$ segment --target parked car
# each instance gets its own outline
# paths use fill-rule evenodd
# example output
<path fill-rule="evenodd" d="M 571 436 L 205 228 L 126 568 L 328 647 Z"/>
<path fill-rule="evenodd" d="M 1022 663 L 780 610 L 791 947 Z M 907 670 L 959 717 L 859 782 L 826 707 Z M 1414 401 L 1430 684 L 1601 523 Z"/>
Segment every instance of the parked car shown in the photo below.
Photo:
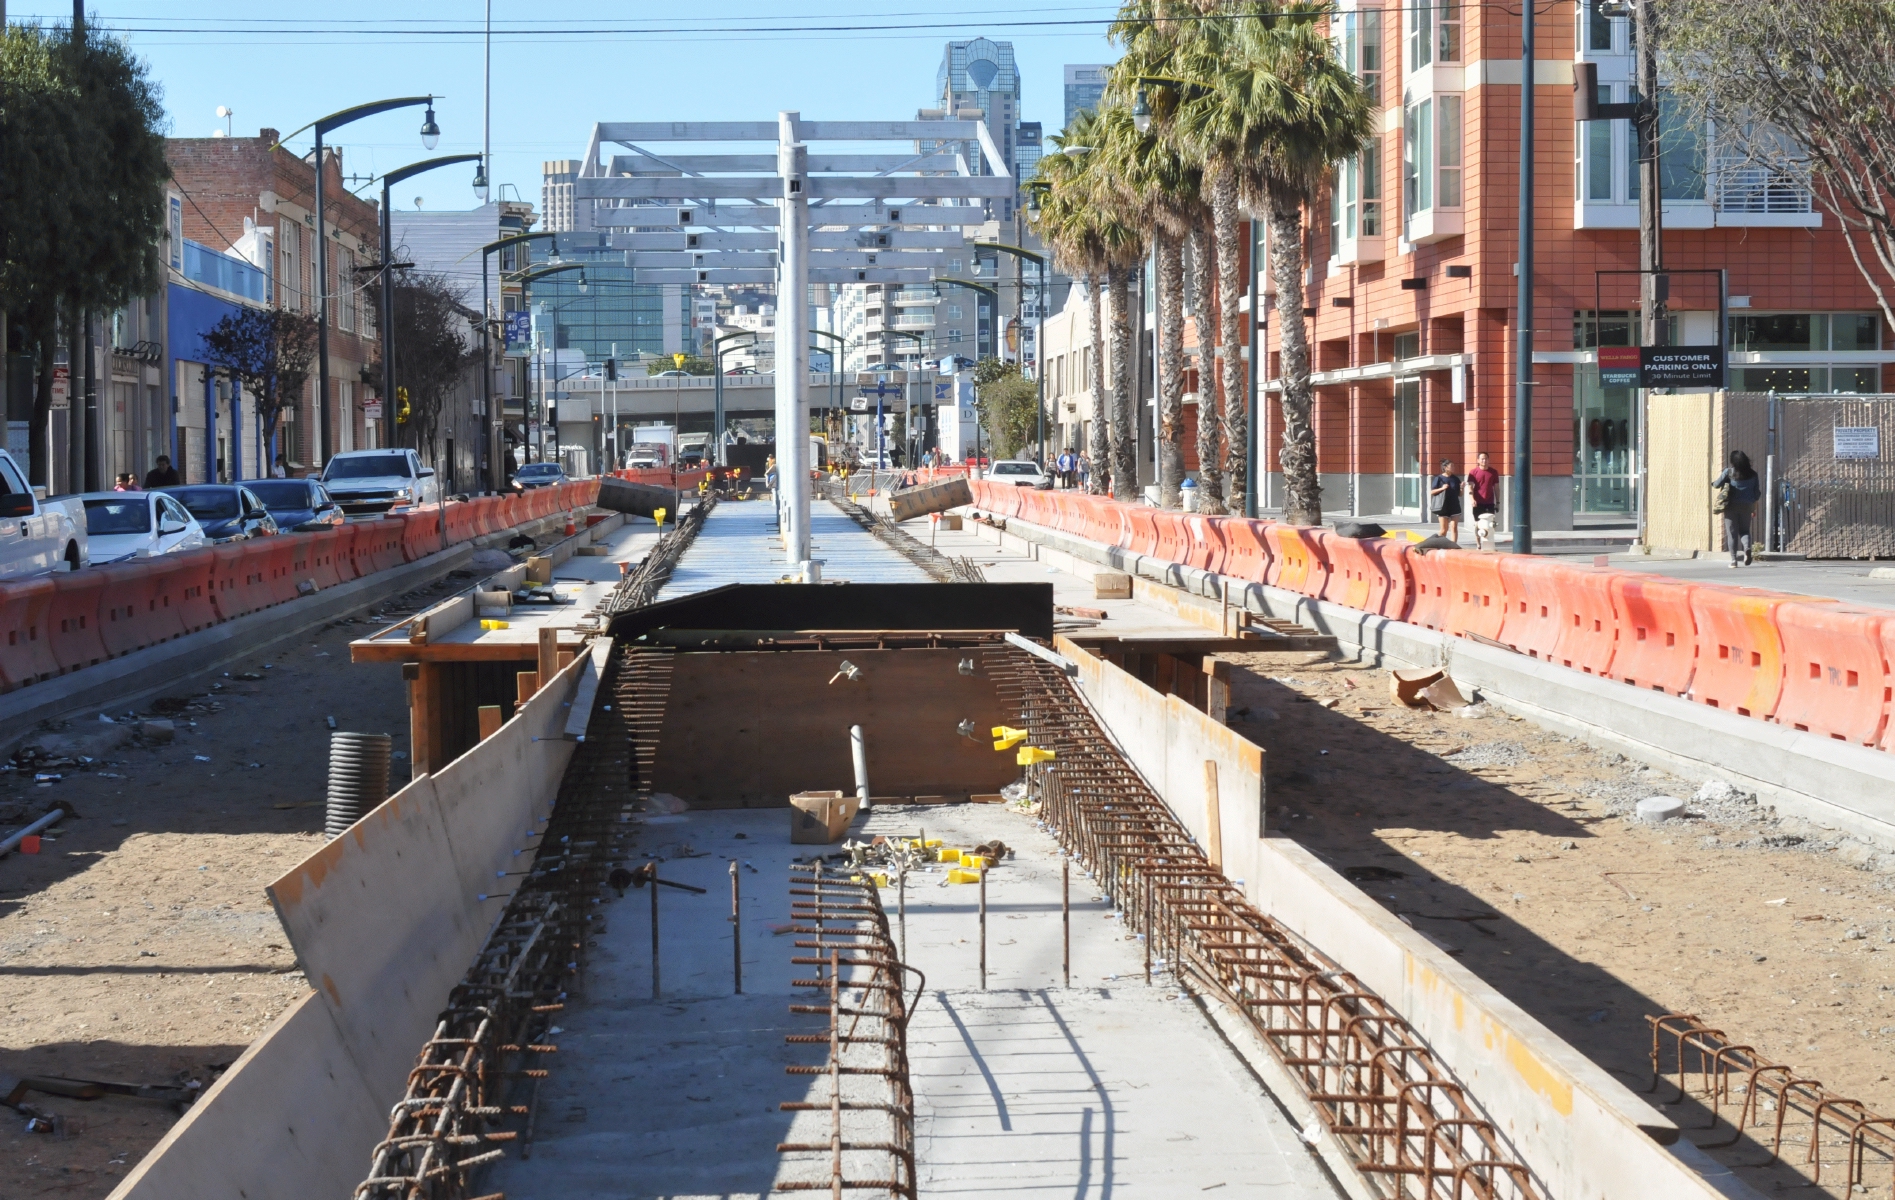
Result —
<path fill-rule="evenodd" d="M 342 508 L 319 481 L 312 479 L 247 479 L 243 484 L 263 501 L 281 531 L 305 532 L 343 524 L 347 518 Z"/>
<path fill-rule="evenodd" d="M 0 449 L 0 580 L 46 574 L 59 569 L 78 570 L 90 561 L 83 503 L 69 498 L 47 500 L 26 483 L 26 471 L 5 451 Z"/>
<path fill-rule="evenodd" d="M 514 476 L 514 483 L 517 488 L 524 490 L 557 485 L 570 482 L 562 466 L 557 463 L 545 462 L 527 464 L 517 469 Z"/>
<path fill-rule="evenodd" d="M 1039 465 L 1029 460 L 1000 460 L 993 463 L 989 470 L 989 478 L 998 483 L 1035 488 L 1049 488 L 1052 480 L 1041 469 Z"/>
<path fill-rule="evenodd" d="M 439 487 L 433 469 L 424 466 L 413 449 L 384 449 L 338 453 L 330 459 L 319 480 L 348 516 L 372 515 L 378 516 L 412 507 L 434 504 L 439 499 Z"/>
<path fill-rule="evenodd" d="M 83 502 L 91 551 L 97 564 L 168 554 L 198 548 L 209 543 L 202 526 L 176 497 L 161 491 L 91 492 L 75 497 Z"/>
<path fill-rule="evenodd" d="M 198 484 L 165 488 L 160 491 L 174 496 L 200 524 L 206 538 L 212 542 L 225 542 L 250 538 L 277 535 L 279 528 L 261 499 L 244 484 Z"/>

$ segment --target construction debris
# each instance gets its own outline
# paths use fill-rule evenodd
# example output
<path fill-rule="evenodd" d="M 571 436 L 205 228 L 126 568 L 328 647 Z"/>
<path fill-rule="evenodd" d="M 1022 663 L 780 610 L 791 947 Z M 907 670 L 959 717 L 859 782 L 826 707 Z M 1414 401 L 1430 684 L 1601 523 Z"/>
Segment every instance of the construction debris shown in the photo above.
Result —
<path fill-rule="evenodd" d="M 1426 707 L 1427 703 L 1422 697 L 1422 691 L 1443 678 L 1445 673 L 1438 669 L 1420 668 L 1390 671 L 1390 697 L 1405 706 L 1413 708 Z"/>

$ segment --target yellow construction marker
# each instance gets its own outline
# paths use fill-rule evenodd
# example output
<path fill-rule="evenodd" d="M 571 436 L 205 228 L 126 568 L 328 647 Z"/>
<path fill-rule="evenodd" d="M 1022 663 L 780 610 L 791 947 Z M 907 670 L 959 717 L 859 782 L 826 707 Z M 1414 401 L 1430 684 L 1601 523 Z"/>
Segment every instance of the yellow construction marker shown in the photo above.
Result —
<path fill-rule="evenodd" d="M 992 727 L 991 734 L 995 740 L 994 745 L 995 751 L 1002 751 L 1012 748 L 1025 740 L 1029 735 L 1028 731 L 1004 726 Z"/>
<path fill-rule="evenodd" d="M 939 848 L 937 852 L 937 861 L 941 863 L 949 863 L 958 865 L 962 856 L 962 851 L 957 848 Z"/>
<path fill-rule="evenodd" d="M 483 631 L 505 630 L 510 628 L 510 623 L 504 620 L 490 619 L 484 619 L 480 621 L 480 626 Z"/>
<path fill-rule="evenodd" d="M 981 872 L 976 870 L 952 869 L 947 873 L 947 882 L 951 884 L 970 884 L 979 883 L 981 878 Z"/>
<path fill-rule="evenodd" d="M 1028 766 L 1040 763 L 1055 761 L 1056 753 L 1052 751 L 1030 746 L 1023 746 L 1016 752 L 1016 763 L 1021 766 Z"/>

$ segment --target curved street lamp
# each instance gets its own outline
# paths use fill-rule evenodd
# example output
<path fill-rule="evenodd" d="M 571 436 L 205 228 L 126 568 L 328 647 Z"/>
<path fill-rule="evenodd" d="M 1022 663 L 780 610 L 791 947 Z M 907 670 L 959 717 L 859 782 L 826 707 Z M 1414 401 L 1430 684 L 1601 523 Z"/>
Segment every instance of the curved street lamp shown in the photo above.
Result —
<path fill-rule="evenodd" d="M 352 107 L 324 116 L 279 140 L 273 148 L 280 148 L 287 139 L 310 129 L 314 129 L 314 208 L 317 249 L 318 339 L 318 457 L 325 466 L 330 453 L 328 334 L 327 237 L 324 213 L 325 205 L 323 143 L 328 132 L 367 117 L 402 108 L 426 105 L 426 114 L 420 133 L 424 148 L 432 150 L 438 143 L 440 130 L 434 119 L 433 101 L 438 97 L 431 95 L 395 98 Z M 388 217 L 385 209 L 380 219 L 385 223 Z"/>
<path fill-rule="evenodd" d="M 381 259 L 380 332 L 382 357 L 383 431 L 384 444 L 393 445 L 395 385 L 393 344 L 394 322 L 392 287 L 392 206 L 391 189 L 397 183 L 432 170 L 457 163 L 481 160 L 480 154 L 463 154 L 423 160 L 388 172 L 381 178 Z"/>

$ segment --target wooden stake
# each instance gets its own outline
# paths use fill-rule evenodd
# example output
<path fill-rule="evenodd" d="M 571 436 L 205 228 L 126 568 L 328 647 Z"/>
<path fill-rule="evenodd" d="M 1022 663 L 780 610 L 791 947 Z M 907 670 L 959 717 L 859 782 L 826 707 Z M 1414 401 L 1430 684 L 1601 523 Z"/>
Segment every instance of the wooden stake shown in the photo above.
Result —
<path fill-rule="evenodd" d="M 503 723 L 503 711 L 500 705 L 485 705 L 478 708 L 479 736 L 483 741 L 498 732 Z"/>
<path fill-rule="evenodd" d="M 537 659 L 537 671 L 542 685 L 550 682 L 558 670 L 557 650 L 558 629 L 551 627 L 543 627 L 538 632 Z"/>
<path fill-rule="evenodd" d="M 987 923 L 986 868 L 981 868 L 979 875 L 979 948 L 980 986 L 983 991 L 987 989 Z"/>
<path fill-rule="evenodd" d="M 1215 870 L 1221 870 L 1221 814 L 1217 764 L 1211 760 L 1204 760 L 1207 831 L 1205 849 L 1210 866 Z"/>
<path fill-rule="evenodd" d="M 729 867 L 731 890 L 731 921 L 733 928 L 733 960 L 734 994 L 742 995 L 741 922 L 739 870 L 739 862 L 732 860 Z"/>

